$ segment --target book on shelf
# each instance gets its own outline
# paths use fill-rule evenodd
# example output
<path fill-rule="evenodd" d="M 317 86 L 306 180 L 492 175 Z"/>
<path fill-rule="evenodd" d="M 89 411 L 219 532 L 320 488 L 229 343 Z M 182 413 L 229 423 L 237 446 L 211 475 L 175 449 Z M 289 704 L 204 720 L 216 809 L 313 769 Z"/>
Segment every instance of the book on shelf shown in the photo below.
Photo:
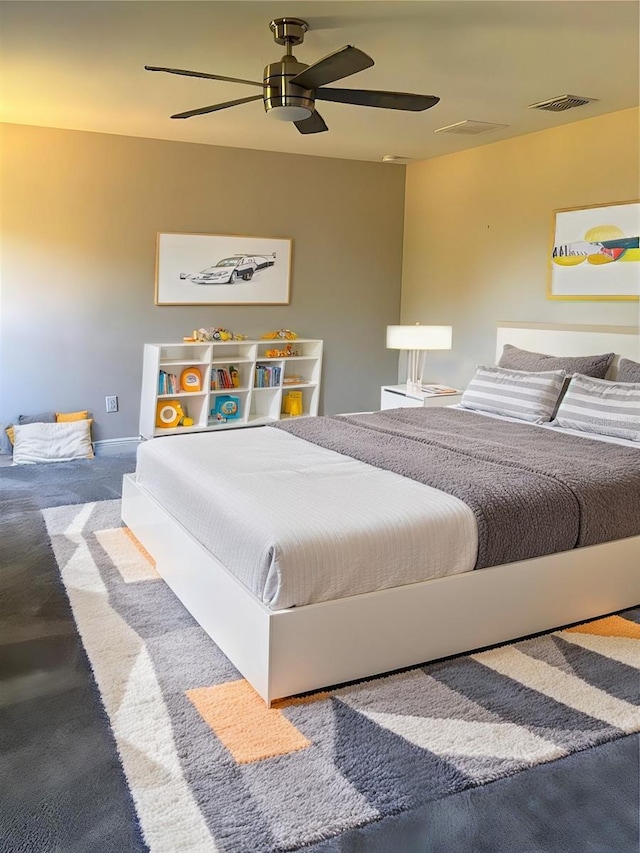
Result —
<path fill-rule="evenodd" d="M 280 385 L 281 367 L 277 366 L 269 365 L 258 363 L 255 368 L 255 387 L 260 388 L 266 388 L 277 387 Z"/>
<path fill-rule="evenodd" d="M 158 393 L 162 395 L 179 393 L 181 389 L 177 375 L 161 370 L 159 372 L 158 389 Z"/>
<path fill-rule="evenodd" d="M 227 368 L 212 368 L 210 380 L 210 390 L 214 391 L 222 389 L 238 388 L 240 384 L 239 373 L 235 366 L 231 365 Z"/>
<path fill-rule="evenodd" d="M 457 390 L 448 386 L 436 384 L 431 384 L 429 385 L 421 385 L 420 388 L 421 392 L 429 396 L 453 395 L 461 393 Z"/>

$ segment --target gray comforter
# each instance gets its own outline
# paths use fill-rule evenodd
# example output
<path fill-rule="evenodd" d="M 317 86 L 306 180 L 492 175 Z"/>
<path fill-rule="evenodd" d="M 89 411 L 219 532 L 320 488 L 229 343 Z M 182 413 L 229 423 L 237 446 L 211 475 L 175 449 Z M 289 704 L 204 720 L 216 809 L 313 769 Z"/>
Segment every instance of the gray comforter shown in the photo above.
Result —
<path fill-rule="evenodd" d="M 357 415 L 307 418 L 282 422 L 272 425 L 310 442 L 426 484 L 460 498 L 474 511 L 478 525 L 479 545 L 476 569 L 640 534 L 640 449 L 581 438 L 529 425 L 504 421 L 450 408 L 407 408 Z"/>

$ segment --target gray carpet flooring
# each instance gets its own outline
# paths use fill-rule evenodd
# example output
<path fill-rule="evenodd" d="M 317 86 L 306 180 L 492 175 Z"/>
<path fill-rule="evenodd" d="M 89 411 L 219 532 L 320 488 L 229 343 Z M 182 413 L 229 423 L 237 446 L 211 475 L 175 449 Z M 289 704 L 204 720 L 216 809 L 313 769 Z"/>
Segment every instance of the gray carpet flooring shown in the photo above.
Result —
<path fill-rule="evenodd" d="M 135 457 L 131 454 L 65 463 L 0 468 L 0 732 L 2 751 L 2 775 L 0 783 L 0 850 L 15 853 L 135 853 L 148 850 L 142 839 L 113 738 L 57 571 L 41 512 L 42 507 L 118 498 L 123 473 L 134 469 Z"/>
<path fill-rule="evenodd" d="M 123 474 L 134 469 L 133 453 L 68 463 L 0 468 L 0 730 L 3 774 L 0 781 L 0 852 L 15 853 L 132 853 L 146 851 L 110 729 L 60 581 L 40 510 L 45 507 L 118 498 Z M 640 738 L 628 737 L 433 803 L 418 812 L 398 816 L 304 849 L 309 853 L 640 853 Z"/>

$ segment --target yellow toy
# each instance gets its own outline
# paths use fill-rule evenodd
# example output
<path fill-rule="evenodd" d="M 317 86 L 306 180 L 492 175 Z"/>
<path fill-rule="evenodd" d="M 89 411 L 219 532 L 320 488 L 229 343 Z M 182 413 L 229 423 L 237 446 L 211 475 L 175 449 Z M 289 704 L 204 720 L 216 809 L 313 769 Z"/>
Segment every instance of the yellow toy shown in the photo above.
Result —
<path fill-rule="evenodd" d="M 279 358 L 298 355 L 298 351 L 293 350 L 292 346 L 288 343 L 284 349 L 270 349 L 265 351 L 265 358 Z"/>
<path fill-rule="evenodd" d="M 262 337 L 262 339 L 273 340 L 277 339 L 294 340 L 298 338 L 298 335 L 294 332 L 290 330 L 286 329 L 281 329 L 276 331 L 265 333 Z"/>
<path fill-rule="evenodd" d="M 179 401 L 175 400 L 163 400 L 157 402 L 156 423 L 156 427 L 161 428 L 174 428 L 180 426 L 194 426 L 194 420 L 186 415 Z"/>
<path fill-rule="evenodd" d="M 238 334 L 222 327 L 214 327 L 216 328 L 202 329 L 198 330 L 198 339 L 201 341 L 218 341 L 241 340 L 246 340 L 247 336 L 242 334 Z"/>
<path fill-rule="evenodd" d="M 298 416 L 302 414 L 302 392 L 293 390 L 285 394 L 283 399 L 284 405 L 284 413 L 292 416 Z"/>
<path fill-rule="evenodd" d="M 241 334 L 232 332 L 221 327 L 217 327 L 208 329 L 204 328 L 193 331 L 192 335 L 183 337 L 183 341 L 188 342 L 199 342 L 241 340 L 246 340 L 248 336 Z"/>

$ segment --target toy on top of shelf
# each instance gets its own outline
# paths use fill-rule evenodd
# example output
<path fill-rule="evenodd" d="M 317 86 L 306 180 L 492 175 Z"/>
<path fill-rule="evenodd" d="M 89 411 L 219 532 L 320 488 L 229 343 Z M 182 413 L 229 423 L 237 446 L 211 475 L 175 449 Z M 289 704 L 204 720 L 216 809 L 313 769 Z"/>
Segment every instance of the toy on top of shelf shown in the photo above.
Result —
<path fill-rule="evenodd" d="M 262 335 L 262 339 L 272 340 L 279 339 L 292 340 L 296 340 L 298 337 L 297 333 L 287 329 L 281 329 L 275 331 L 266 333 Z"/>
<path fill-rule="evenodd" d="M 213 329 L 209 329 L 209 335 L 208 340 L 213 341 L 242 341 L 246 340 L 247 335 L 238 335 L 234 332 L 230 332 L 229 329 L 223 329 L 222 326 L 218 326 Z"/>
<path fill-rule="evenodd" d="M 247 335 L 236 333 L 222 327 L 214 327 L 210 328 L 202 328 L 193 332 L 192 336 L 182 338 L 187 342 L 199 342 L 203 343 L 213 341 L 223 341 L 236 340 L 240 341 L 247 340 Z"/>

